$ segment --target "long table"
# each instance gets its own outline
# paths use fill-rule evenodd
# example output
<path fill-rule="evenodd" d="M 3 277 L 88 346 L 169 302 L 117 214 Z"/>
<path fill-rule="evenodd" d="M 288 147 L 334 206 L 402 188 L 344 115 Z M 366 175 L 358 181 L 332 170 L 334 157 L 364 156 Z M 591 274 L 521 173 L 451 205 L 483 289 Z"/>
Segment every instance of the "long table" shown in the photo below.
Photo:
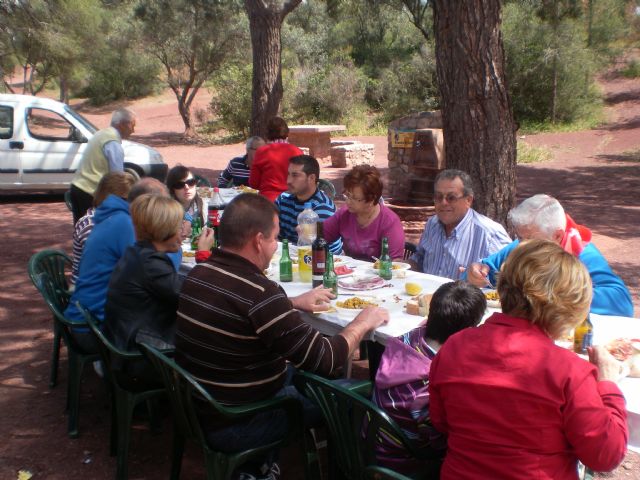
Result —
<path fill-rule="evenodd" d="M 406 301 L 411 298 L 404 290 L 406 281 L 419 284 L 425 293 L 432 293 L 441 285 L 451 281 L 450 279 L 411 271 L 400 273 L 394 270 L 394 276 L 386 287 L 367 291 L 354 291 L 338 288 L 338 300 L 346 300 L 352 295 L 375 297 L 379 305 L 389 310 L 390 316 L 389 323 L 371 332 L 367 339 L 383 344 L 391 337 L 400 336 L 419 326 L 425 320 L 423 317 L 407 314 L 404 308 Z M 594 345 L 603 345 L 616 338 L 640 338 L 640 319 L 634 318 L 591 314 L 591 320 L 594 327 Z M 629 431 L 629 449 L 640 453 L 640 378 L 624 378 L 618 384 L 625 396 L 627 404 Z M 325 335 L 333 335 L 339 333 L 359 312 L 332 309 L 328 312 L 303 315 L 304 320 Z M 312 285 L 308 282 L 301 282 L 296 271 L 292 282 L 280 283 L 288 296 L 296 296 L 309 290 Z M 343 262 L 353 267 L 355 275 L 376 275 L 372 263 L 341 257 Z M 278 255 L 276 255 L 268 271 L 268 276 L 277 282 L 277 263 Z M 489 308 L 485 315 L 485 319 L 498 310 Z M 182 265 L 185 274 L 193 265 Z"/>

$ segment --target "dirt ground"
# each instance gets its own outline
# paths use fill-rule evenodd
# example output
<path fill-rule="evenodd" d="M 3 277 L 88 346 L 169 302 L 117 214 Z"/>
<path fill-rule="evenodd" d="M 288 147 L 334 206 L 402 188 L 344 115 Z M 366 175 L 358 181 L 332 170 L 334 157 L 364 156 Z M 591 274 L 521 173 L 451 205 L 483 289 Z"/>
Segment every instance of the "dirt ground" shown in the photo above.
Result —
<path fill-rule="evenodd" d="M 72 440 L 67 437 L 64 407 L 66 395 L 66 357 L 63 349 L 58 387 L 48 389 L 49 368 L 52 340 L 50 316 L 37 292 L 28 279 L 26 267 L 30 255 L 44 248 L 56 248 L 71 252 L 71 217 L 60 196 L 0 197 L 0 227 L 3 232 L 2 279 L 0 291 L 0 407 L 2 411 L 0 453 L 0 479 L 16 479 L 20 469 L 29 470 L 35 479 L 67 479 L 71 478 L 110 479 L 115 474 L 115 460 L 108 453 L 109 413 L 104 388 L 93 372 L 87 372 L 82 390 L 79 439 Z M 556 196 L 575 219 L 593 229 L 595 243 L 632 291 L 636 316 L 640 316 L 640 256 L 638 249 L 640 234 L 640 83 L 610 74 L 602 79 L 608 107 L 608 123 L 597 130 L 529 136 L 524 141 L 551 149 L 554 155 L 553 162 L 518 166 L 518 198 L 542 192 Z M 243 153 L 242 144 L 210 147 L 186 144 L 180 140 L 181 124 L 171 93 L 131 103 L 140 118 L 134 139 L 158 148 L 170 166 L 182 163 L 193 167 L 213 181 L 231 157 Z M 133 431 L 129 470 L 131 479 L 152 479 L 165 477 L 169 473 L 170 423 L 165 421 L 165 432 L 153 437 L 142 423 Z M 640 479 L 640 455 L 629 453 L 621 466 L 611 474 L 600 474 L 599 478 Z M 183 478 L 203 478 L 202 458 L 195 448 L 189 448 L 183 467 Z M 385 137 L 360 137 L 362 141 L 375 143 L 376 165 L 386 170 L 387 141 Z M 114 105 L 98 109 L 77 105 L 99 127 L 106 126 Z M 323 168 L 323 176 L 340 183 L 345 169 Z M 299 467 L 285 465 L 284 478 L 299 479 Z M 201 94 L 197 101 L 197 108 L 206 108 L 207 94 Z M 627 153 L 636 151 L 635 160 Z"/>

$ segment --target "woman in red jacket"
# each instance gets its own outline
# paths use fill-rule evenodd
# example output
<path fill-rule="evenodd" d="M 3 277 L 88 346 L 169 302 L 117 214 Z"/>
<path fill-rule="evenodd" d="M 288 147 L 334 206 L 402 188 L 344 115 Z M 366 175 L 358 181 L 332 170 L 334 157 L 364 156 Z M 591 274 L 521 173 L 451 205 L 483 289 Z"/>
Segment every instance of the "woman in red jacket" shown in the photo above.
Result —
<path fill-rule="evenodd" d="M 259 190 L 262 195 L 274 202 L 279 194 L 287 190 L 287 177 L 290 158 L 304 154 L 301 150 L 287 141 L 289 130 L 285 120 L 279 117 L 274 117 L 267 122 L 267 144 L 259 148 L 255 153 L 254 160 L 251 166 L 249 181 L 250 187 Z"/>
<path fill-rule="evenodd" d="M 613 470 L 625 456 L 628 435 L 624 397 L 615 382 L 619 374 L 619 365 L 603 347 L 590 347 L 588 363 L 571 351 L 556 346 L 554 342 L 582 322 L 588 314 L 592 291 L 589 274 L 581 262 L 554 243 L 543 240 L 529 240 L 517 247 L 504 264 L 497 287 L 504 313 L 496 313 L 478 328 L 465 330 L 449 338 L 432 363 L 430 374 L 430 412 L 433 425 L 448 436 L 448 451 L 441 473 L 441 479 L 577 479 L 577 460 L 597 471 Z"/>

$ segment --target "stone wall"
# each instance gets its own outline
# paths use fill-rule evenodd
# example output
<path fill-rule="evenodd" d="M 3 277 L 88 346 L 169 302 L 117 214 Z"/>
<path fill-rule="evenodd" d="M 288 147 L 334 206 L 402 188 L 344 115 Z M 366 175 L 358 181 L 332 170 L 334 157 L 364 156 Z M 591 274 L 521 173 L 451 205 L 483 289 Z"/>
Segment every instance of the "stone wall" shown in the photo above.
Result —
<path fill-rule="evenodd" d="M 388 131 L 389 194 L 394 203 L 425 204 L 432 204 L 433 182 L 434 178 L 445 166 L 445 153 L 442 132 L 442 120 L 440 111 L 414 113 L 391 122 Z"/>
<path fill-rule="evenodd" d="M 331 166 L 338 168 L 353 167 L 362 164 L 375 165 L 375 149 L 373 144 L 365 144 L 358 141 L 331 141 Z"/>

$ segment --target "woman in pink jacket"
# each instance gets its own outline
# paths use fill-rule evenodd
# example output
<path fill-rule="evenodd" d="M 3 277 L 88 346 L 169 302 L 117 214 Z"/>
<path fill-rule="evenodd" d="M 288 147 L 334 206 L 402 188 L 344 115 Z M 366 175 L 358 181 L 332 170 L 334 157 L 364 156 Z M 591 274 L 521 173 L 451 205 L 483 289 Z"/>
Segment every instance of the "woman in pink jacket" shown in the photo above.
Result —
<path fill-rule="evenodd" d="M 494 314 L 481 327 L 465 330 L 449 338 L 431 364 L 429 389 L 431 419 L 435 428 L 448 436 L 448 450 L 441 473 L 441 478 L 458 480 L 484 478 L 509 479 L 577 479 L 577 460 L 596 471 L 608 471 L 616 467 L 625 455 L 628 435 L 624 397 L 615 382 L 619 374 L 619 365 L 603 347 L 589 348 L 589 363 L 571 351 L 556 346 L 554 340 L 562 337 L 586 318 L 591 301 L 592 289 L 589 273 L 580 261 L 555 243 L 543 240 L 531 240 L 520 243 L 504 263 L 497 285 L 503 312 Z"/>

